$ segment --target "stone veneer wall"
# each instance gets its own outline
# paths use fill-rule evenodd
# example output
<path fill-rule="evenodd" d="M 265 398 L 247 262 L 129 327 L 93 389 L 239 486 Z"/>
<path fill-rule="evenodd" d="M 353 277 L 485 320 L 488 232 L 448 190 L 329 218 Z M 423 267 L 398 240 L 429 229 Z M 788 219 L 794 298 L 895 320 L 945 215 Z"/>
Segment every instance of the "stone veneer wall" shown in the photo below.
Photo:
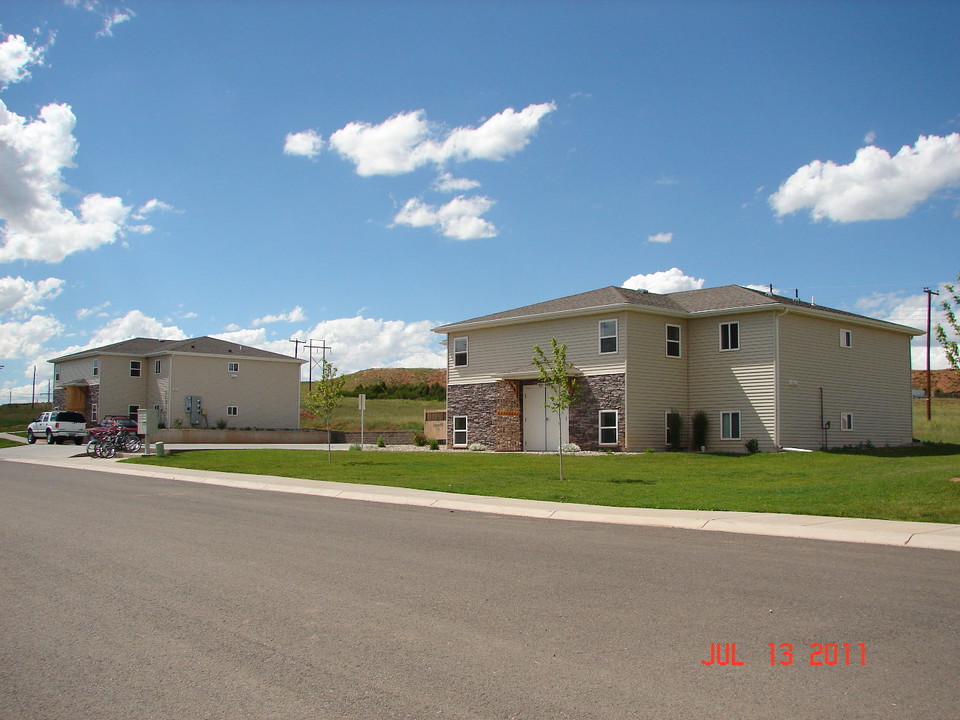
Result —
<path fill-rule="evenodd" d="M 578 445 L 583 450 L 623 450 L 625 446 L 625 377 L 622 373 L 613 375 L 586 376 L 577 378 L 579 388 L 578 401 L 570 408 L 569 427 L 570 441 Z M 618 410 L 617 446 L 599 444 L 599 410 Z"/>
<path fill-rule="evenodd" d="M 496 448 L 497 436 L 496 425 L 497 383 L 479 383 L 466 385 L 449 385 L 447 391 L 447 448 L 453 448 L 453 424 L 455 416 L 467 416 L 467 436 L 468 444 L 479 442 L 492 448 Z"/>

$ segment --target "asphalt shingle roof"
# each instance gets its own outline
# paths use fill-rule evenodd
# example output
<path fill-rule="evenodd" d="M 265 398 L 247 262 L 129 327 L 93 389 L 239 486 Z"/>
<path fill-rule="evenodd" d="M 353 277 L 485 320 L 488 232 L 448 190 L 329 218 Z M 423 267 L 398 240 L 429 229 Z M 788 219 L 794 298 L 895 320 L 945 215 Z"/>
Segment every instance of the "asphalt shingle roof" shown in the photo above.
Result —
<path fill-rule="evenodd" d="M 62 362 L 84 357 L 102 354 L 113 354 L 145 357 L 155 355 L 175 353 L 221 355 L 233 355 L 240 357 L 289 360 L 296 362 L 296 358 L 207 336 L 202 336 L 183 340 L 167 340 L 148 338 L 135 338 L 78 352 L 53 359 L 49 362 Z"/>

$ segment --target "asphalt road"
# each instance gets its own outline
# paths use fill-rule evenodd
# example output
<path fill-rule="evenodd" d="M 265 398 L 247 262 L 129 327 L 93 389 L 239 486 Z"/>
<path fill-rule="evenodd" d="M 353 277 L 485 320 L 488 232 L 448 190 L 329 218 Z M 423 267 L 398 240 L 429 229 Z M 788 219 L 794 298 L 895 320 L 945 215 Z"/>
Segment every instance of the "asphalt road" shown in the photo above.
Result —
<path fill-rule="evenodd" d="M 960 649 L 960 557 L 952 552 L 662 529 L 558 522 L 242 490 L 2 462 L 0 469 L 0 718 L 179 718 L 397 719 L 402 718 L 953 718 L 960 703 L 955 674 Z M 705 665 L 716 642 L 725 661 L 736 643 L 736 665 Z"/>

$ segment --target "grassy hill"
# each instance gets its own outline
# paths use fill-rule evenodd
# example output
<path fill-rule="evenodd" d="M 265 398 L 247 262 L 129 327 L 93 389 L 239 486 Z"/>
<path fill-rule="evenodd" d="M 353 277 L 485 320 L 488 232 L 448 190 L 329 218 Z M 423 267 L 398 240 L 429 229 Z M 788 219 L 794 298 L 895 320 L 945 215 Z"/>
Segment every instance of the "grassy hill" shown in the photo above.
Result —
<path fill-rule="evenodd" d="M 932 396 L 936 396 L 939 394 L 955 394 L 960 393 L 960 373 L 950 369 L 943 370 L 931 370 L 931 384 Z M 916 390 L 926 390 L 927 382 L 925 370 L 912 370 L 912 388 Z"/>

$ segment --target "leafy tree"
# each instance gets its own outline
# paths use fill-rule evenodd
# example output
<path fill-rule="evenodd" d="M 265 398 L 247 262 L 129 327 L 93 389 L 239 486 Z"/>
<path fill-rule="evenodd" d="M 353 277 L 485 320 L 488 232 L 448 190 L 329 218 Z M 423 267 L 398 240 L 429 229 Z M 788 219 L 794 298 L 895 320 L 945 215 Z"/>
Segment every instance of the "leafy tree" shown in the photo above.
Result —
<path fill-rule="evenodd" d="M 945 292 L 949 294 L 949 299 L 944 299 L 940 304 L 946 315 L 946 322 L 952 330 L 952 334 L 956 337 L 960 336 L 960 328 L 955 310 L 960 311 L 960 290 L 952 284 L 944 284 Z M 936 326 L 936 336 L 938 341 L 944 349 L 948 360 L 954 370 L 960 373 L 960 351 L 957 340 L 951 340 L 948 336 L 943 324 L 939 323 Z M 957 277 L 960 282 L 960 272 Z"/>
<path fill-rule="evenodd" d="M 539 381 L 548 387 L 552 392 L 548 397 L 544 407 L 556 413 L 562 424 L 563 416 L 578 399 L 578 382 L 570 375 L 574 368 L 572 364 L 568 363 L 566 356 L 566 344 L 559 343 L 555 338 L 551 338 L 552 353 L 551 358 L 547 356 L 538 344 L 533 347 L 534 353 L 532 360 L 539 372 Z M 563 480 L 563 440 L 561 431 L 559 449 L 560 480 Z"/>
<path fill-rule="evenodd" d="M 331 421 L 333 413 L 338 407 L 342 398 L 345 379 L 330 362 L 324 359 L 322 363 L 322 371 L 320 379 L 316 382 L 314 387 L 306 396 L 304 404 L 307 410 L 322 418 L 328 434 L 328 463 L 332 462 L 331 433 Z"/>

